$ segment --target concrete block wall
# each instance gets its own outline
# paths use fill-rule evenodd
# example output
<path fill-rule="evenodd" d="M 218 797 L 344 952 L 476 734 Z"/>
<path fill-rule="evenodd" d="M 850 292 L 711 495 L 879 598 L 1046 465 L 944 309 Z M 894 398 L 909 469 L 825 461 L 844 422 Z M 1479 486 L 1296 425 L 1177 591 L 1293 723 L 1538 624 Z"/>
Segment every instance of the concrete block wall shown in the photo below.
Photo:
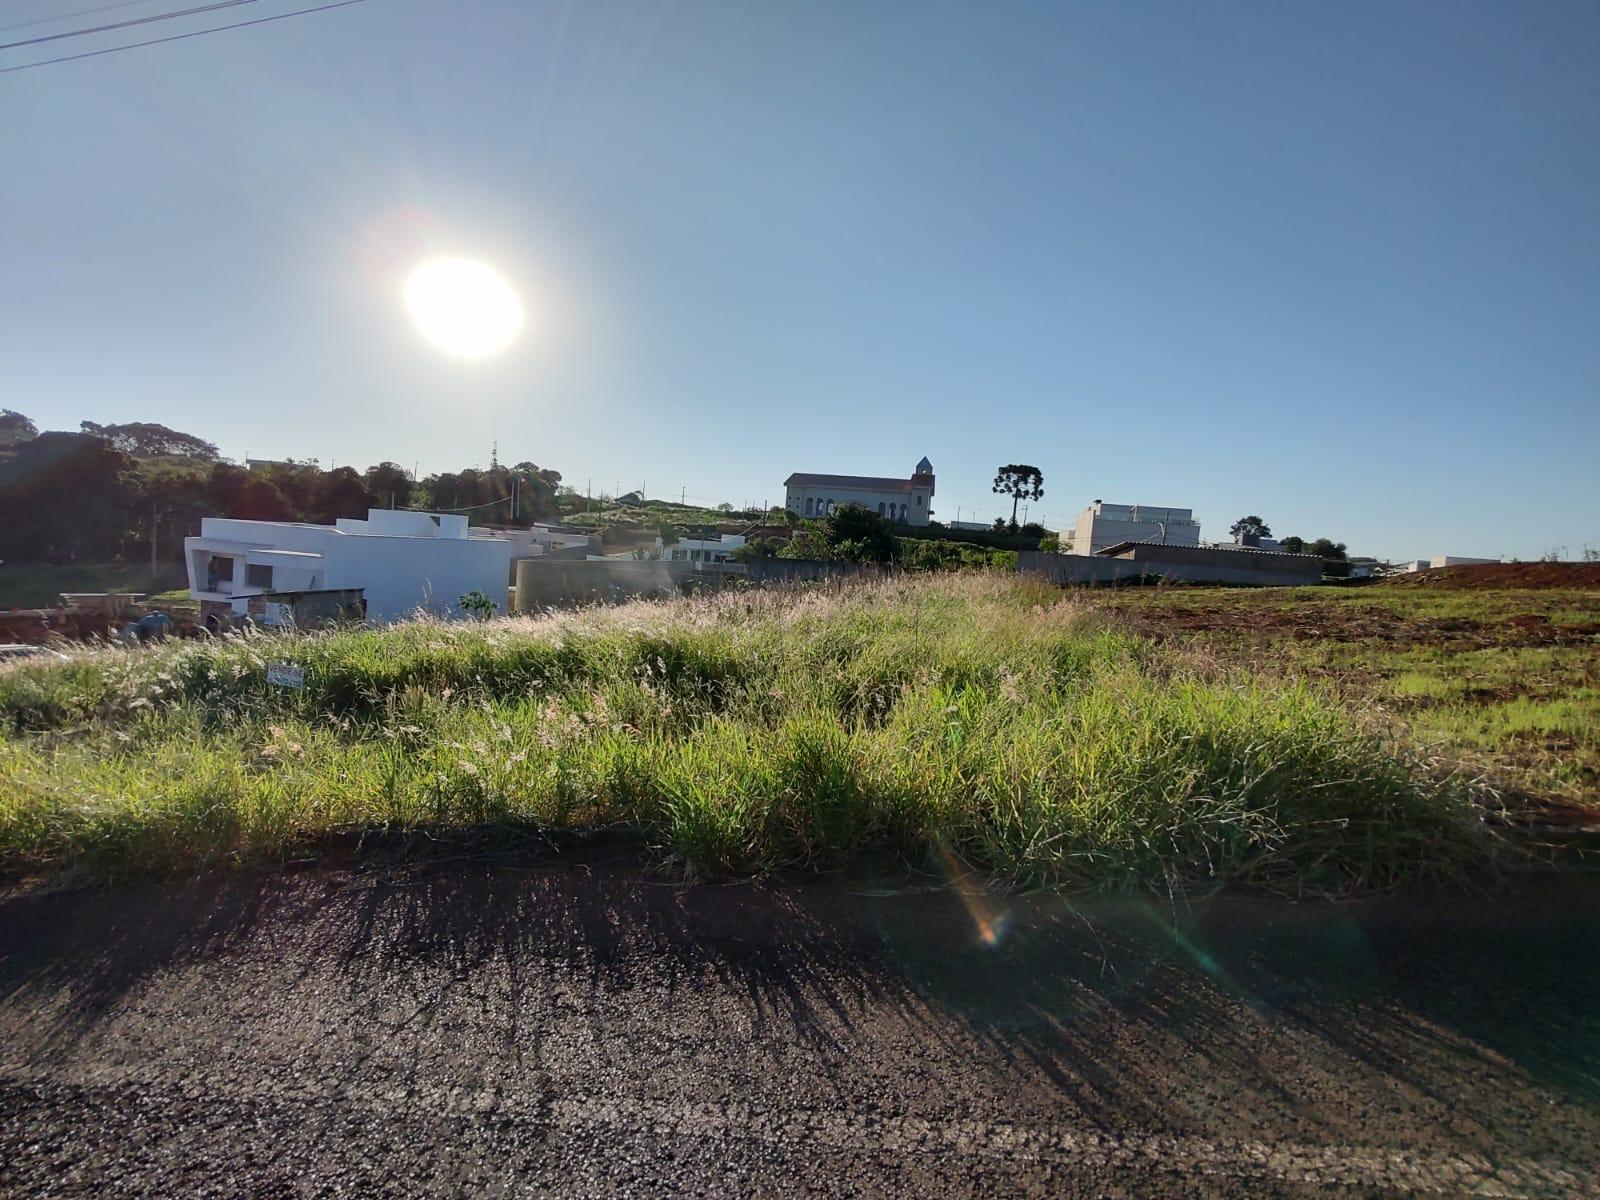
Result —
<path fill-rule="evenodd" d="M 1318 582 L 1319 572 L 1308 573 L 1306 568 L 1272 563 L 1270 556 L 1256 556 L 1240 553 L 1238 562 L 1163 562 L 1133 559 L 1027 552 L 1019 552 L 1019 571 L 1041 575 L 1053 582 L 1065 585 L 1107 584 L 1147 577 L 1181 582 L 1267 586 L 1301 586 Z"/>

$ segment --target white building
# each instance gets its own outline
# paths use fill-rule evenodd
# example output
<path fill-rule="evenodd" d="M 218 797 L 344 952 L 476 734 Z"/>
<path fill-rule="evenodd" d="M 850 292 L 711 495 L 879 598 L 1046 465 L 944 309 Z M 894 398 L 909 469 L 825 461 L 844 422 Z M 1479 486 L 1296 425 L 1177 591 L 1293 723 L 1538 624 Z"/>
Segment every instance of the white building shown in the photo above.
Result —
<path fill-rule="evenodd" d="M 1436 568 L 1465 565 L 1478 565 L 1498 563 L 1500 559 L 1442 555 L 1427 559 L 1419 559 L 1404 564 L 1405 572 L 1414 572 Z"/>
<path fill-rule="evenodd" d="M 201 604 L 203 618 L 241 617 L 252 611 L 251 598 L 273 593 L 358 589 L 363 592 L 368 620 L 383 622 L 403 618 L 419 610 L 459 616 L 458 597 L 476 590 L 491 598 L 499 611 L 505 611 L 511 560 L 519 551 L 509 540 L 469 530 L 465 516 L 401 510 L 370 510 L 367 519 L 340 519 L 335 526 L 222 518 L 203 518 L 200 536 L 185 538 L 185 556 L 191 592 Z"/>
<path fill-rule="evenodd" d="M 1109 504 L 1097 499 L 1077 516 L 1073 529 L 1062 533 L 1062 551 L 1069 554 L 1094 555 L 1111 546 L 1126 542 L 1140 542 L 1193 547 L 1199 545 L 1199 523 L 1193 519 L 1191 509 L 1133 505 Z"/>
<path fill-rule="evenodd" d="M 513 558 L 536 557 L 553 553 L 586 551 L 599 545 L 599 537 L 592 532 L 565 526 L 534 523 L 528 527 L 493 527 L 490 531 L 494 537 L 508 542 L 514 547 Z"/>
<path fill-rule="evenodd" d="M 747 542 L 746 536 L 731 534 L 714 534 L 705 538 L 682 537 L 675 543 L 664 548 L 662 554 L 663 559 L 670 561 L 712 562 L 732 562 L 732 553 Z"/>
<path fill-rule="evenodd" d="M 849 504 L 856 504 L 896 522 L 917 526 L 929 524 L 935 481 L 932 463 L 924 456 L 908 478 L 870 477 L 806 473 L 794 473 L 785 481 L 786 509 L 804 518 L 826 517 L 834 508 Z"/>

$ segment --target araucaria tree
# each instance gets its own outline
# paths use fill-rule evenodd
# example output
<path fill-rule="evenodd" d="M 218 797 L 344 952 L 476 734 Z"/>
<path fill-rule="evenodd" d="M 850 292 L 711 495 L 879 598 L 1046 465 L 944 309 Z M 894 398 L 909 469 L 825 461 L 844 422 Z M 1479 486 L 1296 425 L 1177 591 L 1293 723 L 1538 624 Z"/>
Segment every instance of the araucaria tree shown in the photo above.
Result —
<path fill-rule="evenodd" d="M 1259 537 L 1271 537 L 1271 529 L 1261 517 L 1256 515 L 1249 515 L 1240 518 L 1230 527 L 1230 533 L 1236 540 L 1245 535 L 1251 535 Z"/>
<path fill-rule="evenodd" d="M 1016 515 L 1018 503 L 1023 500 L 1036 501 L 1043 497 L 1042 472 L 1035 466 L 1020 464 L 1009 464 L 998 468 L 992 488 L 994 493 L 1013 496 L 1013 509 L 1010 525 L 1013 530 L 1017 527 Z"/>

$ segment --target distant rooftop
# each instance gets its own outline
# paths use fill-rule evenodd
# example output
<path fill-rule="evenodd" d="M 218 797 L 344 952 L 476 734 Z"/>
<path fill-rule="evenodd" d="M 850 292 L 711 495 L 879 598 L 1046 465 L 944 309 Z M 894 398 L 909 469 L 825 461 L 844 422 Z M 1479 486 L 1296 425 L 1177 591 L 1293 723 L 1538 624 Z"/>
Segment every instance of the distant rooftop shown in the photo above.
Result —
<path fill-rule="evenodd" d="M 909 493 L 913 487 L 913 481 L 909 478 L 874 477 L 811 473 L 793 473 L 785 481 L 785 486 L 819 486 Z"/>

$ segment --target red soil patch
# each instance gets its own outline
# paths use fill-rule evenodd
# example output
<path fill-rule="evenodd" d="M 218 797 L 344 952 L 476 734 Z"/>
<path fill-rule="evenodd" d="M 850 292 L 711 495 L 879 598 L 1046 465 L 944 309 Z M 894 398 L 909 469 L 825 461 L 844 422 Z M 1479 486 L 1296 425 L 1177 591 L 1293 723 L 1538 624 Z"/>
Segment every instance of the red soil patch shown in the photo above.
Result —
<path fill-rule="evenodd" d="M 1379 586 L 1425 586 L 1452 589 L 1499 589 L 1508 588 L 1600 590 L 1600 563 L 1531 562 L 1466 565 L 1433 569 L 1391 578 Z"/>

